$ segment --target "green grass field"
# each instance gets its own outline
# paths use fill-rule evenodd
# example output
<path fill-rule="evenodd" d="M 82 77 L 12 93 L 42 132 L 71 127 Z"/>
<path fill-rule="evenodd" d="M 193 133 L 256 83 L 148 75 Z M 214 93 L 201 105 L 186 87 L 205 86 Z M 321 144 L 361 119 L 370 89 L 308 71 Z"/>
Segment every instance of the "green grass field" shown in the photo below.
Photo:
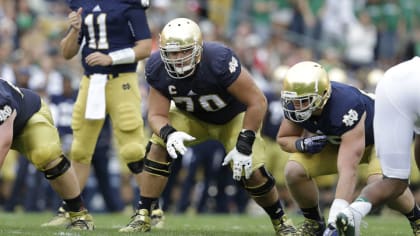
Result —
<path fill-rule="evenodd" d="M 175 236 L 227 236 L 236 235 L 240 236 L 263 235 L 274 235 L 271 224 L 266 216 L 226 215 L 170 215 L 166 215 L 165 226 L 163 229 L 154 229 L 146 235 L 152 236 L 156 235 Z M 118 229 L 129 221 L 129 216 L 125 214 L 94 214 L 96 226 L 95 231 L 89 232 L 79 232 L 64 230 L 60 228 L 42 228 L 38 226 L 49 219 L 52 213 L 42 213 L 38 214 L 28 213 L 0 213 L 0 236 L 20 235 L 41 236 L 54 235 L 61 236 L 96 235 L 100 236 L 119 235 L 125 235 L 122 233 L 118 233 Z M 376 217 L 367 217 L 365 221 L 369 224 L 367 228 L 362 228 L 362 235 L 377 236 L 386 236 L 396 235 L 405 236 L 412 235 L 408 222 L 404 217 L 398 215 L 385 213 L 384 216 Z M 302 217 L 290 217 L 294 220 L 295 225 L 302 221 Z"/>

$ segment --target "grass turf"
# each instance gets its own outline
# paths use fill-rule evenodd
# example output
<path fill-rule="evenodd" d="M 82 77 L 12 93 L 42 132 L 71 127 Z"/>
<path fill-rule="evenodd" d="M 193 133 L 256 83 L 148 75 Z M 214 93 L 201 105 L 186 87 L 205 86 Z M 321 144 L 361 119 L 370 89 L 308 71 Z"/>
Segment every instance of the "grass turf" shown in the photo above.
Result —
<path fill-rule="evenodd" d="M 212 236 L 239 235 L 243 236 L 260 235 L 274 235 L 273 229 L 267 216 L 228 215 L 180 215 L 166 214 L 165 227 L 162 229 L 152 229 L 148 236 L 160 235 L 171 236 Z M 66 236 L 91 235 L 105 236 L 116 235 L 124 235 L 124 233 L 119 233 L 118 229 L 128 223 L 130 216 L 126 214 L 93 214 L 96 226 L 95 231 L 87 232 L 71 231 L 60 228 L 41 228 L 39 225 L 52 217 L 51 213 L 2 213 L 0 215 L 0 235 L 18 235 L 45 236 L 49 235 Z M 383 236 L 406 235 L 412 235 L 411 229 L 407 220 L 402 215 L 388 214 L 382 216 L 376 217 L 371 216 L 364 219 L 368 224 L 368 228 L 362 228 L 362 235 L 379 235 Z M 291 216 L 296 226 L 302 221 L 302 217 L 298 216 Z"/>

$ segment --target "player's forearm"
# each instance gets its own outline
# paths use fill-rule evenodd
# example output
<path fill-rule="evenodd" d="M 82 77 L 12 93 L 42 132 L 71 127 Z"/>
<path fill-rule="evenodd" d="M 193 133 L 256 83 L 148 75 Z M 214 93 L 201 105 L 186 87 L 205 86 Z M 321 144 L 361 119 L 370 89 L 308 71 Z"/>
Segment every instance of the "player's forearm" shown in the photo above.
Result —
<path fill-rule="evenodd" d="M 168 124 L 169 124 L 169 118 L 167 117 L 162 116 L 158 115 L 149 115 L 148 118 L 148 122 L 152 130 L 155 134 L 159 135 L 160 133 L 161 128 Z"/>
<path fill-rule="evenodd" d="M 0 143 L 0 168 L 1 168 L 7 155 L 9 151 L 11 146 L 11 142 L 5 141 Z"/>
<path fill-rule="evenodd" d="M 296 136 L 294 137 L 288 136 L 290 137 L 281 137 L 277 136 L 277 143 L 279 144 L 281 149 L 286 152 L 293 153 L 298 152 L 298 151 L 295 144 L 297 139 L 301 137 Z"/>
<path fill-rule="evenodd" d="M 133 49 L 135 53 L 135 60 L 138 61 L 142 60 L 150 56 L 152 47 L 152 40 L 150 39 L 144 39 L 146 40 L 141 40 L 137 42 L 136 41 L 136 45 Z"/>
<path fill-rule="evenodd" d="M 148 40 L 141 40 L 137 42 L 136 41 L 136 46 L 133 48 L 129 48 L 131 47 L 121 49 L 108 53 L 109 58 L 110 56 L 111 61 L 111 65 L 130 64 L 146 58 L 150 56 L 151 50 L 151 40 L 147 39 Z"/>
<path fill-rule="evenodd" d="M 7 152 L 5 152 L 5 149 L 1 149 L 0 152 L 0 168 L 1 168 L 3 164 L 7 154 Z"/>
<path fill-rule="evenodd" d="M 248 105 L 247 109 L 245 113 L 243 124 L 243 128 L 245 129 L 252 130 L 256 132 L 261 126 L 264 117 L 266 112 L 267 105 L 267 101 L 264 99 L 259 99 L 261 100 L 252 105 Z"/>
<path fill-rule="evenodd" d="M 336 192 L 335 197 L 337 199 L 342 199 L 347 201 L 350 202 L 353 200 L 354 194 L 355 189 L 357 184 L 357 169 L 349 171 L 345 171 L 344 173 L 339 173 L 339 176 L 336 188 Z"/>
<path fill-rule="evenodd" d="M 70 59 L 72 58 L 78 53 L 80 45 L 78 43 L 79 31 L 73 28 L 71 28 L 66 36 L 61 40 L 60 45 L 61 53 L 65 59 Z"/>

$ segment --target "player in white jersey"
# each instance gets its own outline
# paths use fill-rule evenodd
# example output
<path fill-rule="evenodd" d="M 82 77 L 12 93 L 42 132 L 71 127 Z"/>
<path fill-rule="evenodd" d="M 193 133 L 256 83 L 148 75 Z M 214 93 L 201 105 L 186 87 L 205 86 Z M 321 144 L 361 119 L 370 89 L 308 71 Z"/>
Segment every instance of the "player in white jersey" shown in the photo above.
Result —
<path fill-rule="evenodd" d="M 403 62 L 388 69 L 376 87 L 376 91 L 374 125 L 374 135 L 376 148 L 383 172 L 383 179 L 368 185 L 363 189 L 359 197 L 347 208 L 340 213 L 337 217 L 337 226 L 341 235 L 359 235 L 361 219 L 368 214 L 372 207 L 375 207 L 399 196 L 409 186 L 411 147 L 414 134 L 415 157 L 418 168 L 420 168 L 420 57 L 414 57 L 413 59 Z M 413 235 L 420 235 L 420 210 L 414 201 L 413 204 L 413 210 L 405 214 L 409 218 L 418 219 L 410 222 L 413 231 Z"/>

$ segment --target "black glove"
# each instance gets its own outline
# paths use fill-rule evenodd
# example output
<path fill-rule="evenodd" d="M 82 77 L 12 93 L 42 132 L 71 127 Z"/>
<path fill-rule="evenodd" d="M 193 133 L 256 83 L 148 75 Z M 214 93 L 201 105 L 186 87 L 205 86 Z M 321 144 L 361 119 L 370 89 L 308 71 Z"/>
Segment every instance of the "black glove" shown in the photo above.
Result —
<path fill-rule="evenodd" d="M 320 152 L 324 147 L 327 143 L 327 136 L 325 135 L 317 135 L 311 137 L 298 139 L 295 143 L 295 146 L 298 151 L 304 153 L 309 153 L 314 154 Z"/>

